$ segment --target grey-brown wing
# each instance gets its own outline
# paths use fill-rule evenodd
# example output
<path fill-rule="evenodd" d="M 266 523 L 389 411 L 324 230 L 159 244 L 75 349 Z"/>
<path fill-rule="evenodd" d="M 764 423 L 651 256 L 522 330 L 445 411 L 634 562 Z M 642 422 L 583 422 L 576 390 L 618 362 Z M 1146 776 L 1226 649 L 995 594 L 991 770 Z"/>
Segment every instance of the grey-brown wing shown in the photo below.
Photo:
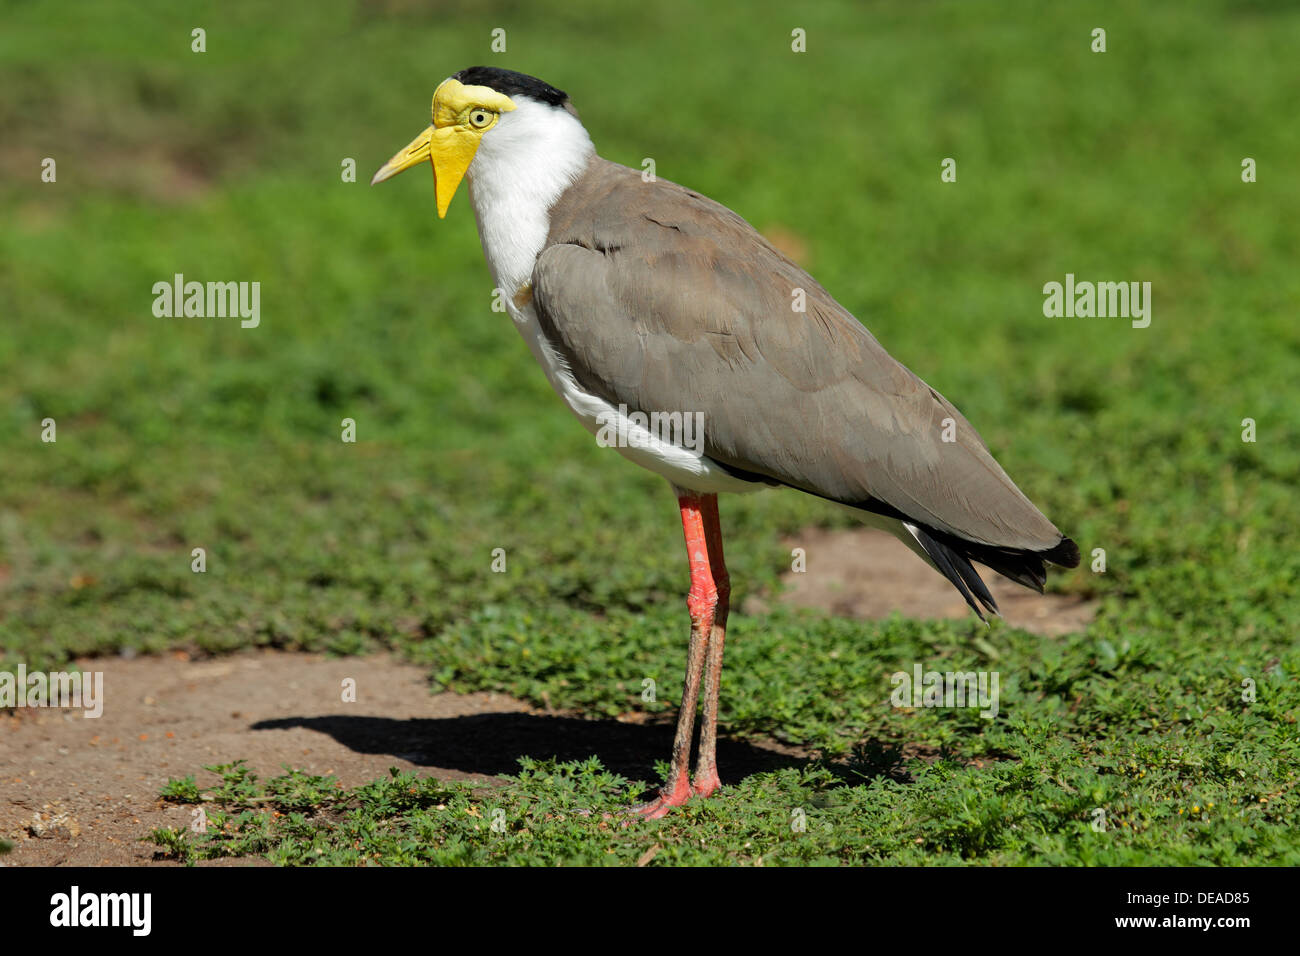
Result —
<path fill-rule="evenodd" d="M 1055 546 L 1063 536 L 1022 494 L 989 453 L 978 434 L 951 404 L 888 354 L 862 325 L 811 278 L 725 207 L 668 182 L 644 183 L 636 172 L 598 159 L 553 208 L 549 245 L 539 257 L 533 275 L 533 297 L 544 332 L 585 389 L 636 411 L 703 413 L 705 454 L 721 463 L 850 505 L 881 503 L 922 524 L 978 543 L 1037 551 Z M 805 311 L 795 310 L 801 289 Z"/>

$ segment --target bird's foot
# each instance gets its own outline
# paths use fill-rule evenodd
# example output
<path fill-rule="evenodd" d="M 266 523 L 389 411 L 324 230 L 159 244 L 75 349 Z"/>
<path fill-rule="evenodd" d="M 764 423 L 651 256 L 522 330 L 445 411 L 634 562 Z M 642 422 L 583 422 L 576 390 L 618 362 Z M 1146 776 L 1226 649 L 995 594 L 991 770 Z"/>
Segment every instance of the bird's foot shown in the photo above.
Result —
<path fill-rule="evenodd" d="M 684 773 L 668 782 L 655 799 L 643 805 L 633 808 L 629 813 L 648 819 L 659 819 L 666 815 L 672 808 L 684 805 L 694 794 L 688 778 Z"/>
<path fill-rule="evenodd" d="M 700 797 L 709 797 L 722 785 L 715 767 L 702 772 L 697 772 L 694 779 L 693 786 L 693 793 Z"/>

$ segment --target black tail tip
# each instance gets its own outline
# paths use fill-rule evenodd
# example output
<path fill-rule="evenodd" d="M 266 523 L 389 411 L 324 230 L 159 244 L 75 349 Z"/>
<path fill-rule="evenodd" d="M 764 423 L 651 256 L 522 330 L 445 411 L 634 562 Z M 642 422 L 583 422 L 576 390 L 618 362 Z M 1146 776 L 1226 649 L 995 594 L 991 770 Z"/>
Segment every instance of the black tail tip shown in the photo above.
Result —
<path fill-rule="evenodd" d="M 1039 552 L 1038 556 L 1045 560 L 1062 567 L 1071 568 L 1077 567 L 1080 563 L 1080 552 L 1076 542 L 1065 536 L 1055 547 L 1043 552 Z"/>

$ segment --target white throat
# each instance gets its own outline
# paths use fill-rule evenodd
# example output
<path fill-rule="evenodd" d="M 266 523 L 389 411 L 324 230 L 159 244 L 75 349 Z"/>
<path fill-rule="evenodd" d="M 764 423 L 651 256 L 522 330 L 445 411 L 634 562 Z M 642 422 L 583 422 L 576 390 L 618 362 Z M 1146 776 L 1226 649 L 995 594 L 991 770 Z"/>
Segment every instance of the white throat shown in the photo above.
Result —
<path fill-rule="evenodd" d="M 497 124 L 485 134 L 467 171 L 469 190 L 484 253 L 494 282 L 509 301 L 523 284 L 530 280 L 535 261 L 544 246 L 549 229 L 549 208 L 582 173 L 595 149 L 588 134 L 577 118 L 564 109 L 552 107 L 524 97 L 515 97 L 516 109 L 502 114 Z"/>

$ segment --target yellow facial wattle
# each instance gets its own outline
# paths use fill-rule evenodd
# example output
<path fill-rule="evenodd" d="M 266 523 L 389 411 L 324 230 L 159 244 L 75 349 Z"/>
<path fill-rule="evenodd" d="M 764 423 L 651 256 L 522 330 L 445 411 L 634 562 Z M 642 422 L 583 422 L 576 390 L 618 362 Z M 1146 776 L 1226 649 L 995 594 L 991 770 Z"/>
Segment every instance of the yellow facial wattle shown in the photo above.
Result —
<path fill-rule="evenodd" d="M 379 183 L 426 159 L 430 159 L 434 175 L 438 216 L 443 217 L 480 144 L 483 135 L 497 123 L 501 114 L 516 109 L 513 100 L 486 86 L 467 86 L 454 79 L 447 79 L 436 90 L 431 104 L 432 125 L 388 161 L 372 178 L 371 185 Z"/>

